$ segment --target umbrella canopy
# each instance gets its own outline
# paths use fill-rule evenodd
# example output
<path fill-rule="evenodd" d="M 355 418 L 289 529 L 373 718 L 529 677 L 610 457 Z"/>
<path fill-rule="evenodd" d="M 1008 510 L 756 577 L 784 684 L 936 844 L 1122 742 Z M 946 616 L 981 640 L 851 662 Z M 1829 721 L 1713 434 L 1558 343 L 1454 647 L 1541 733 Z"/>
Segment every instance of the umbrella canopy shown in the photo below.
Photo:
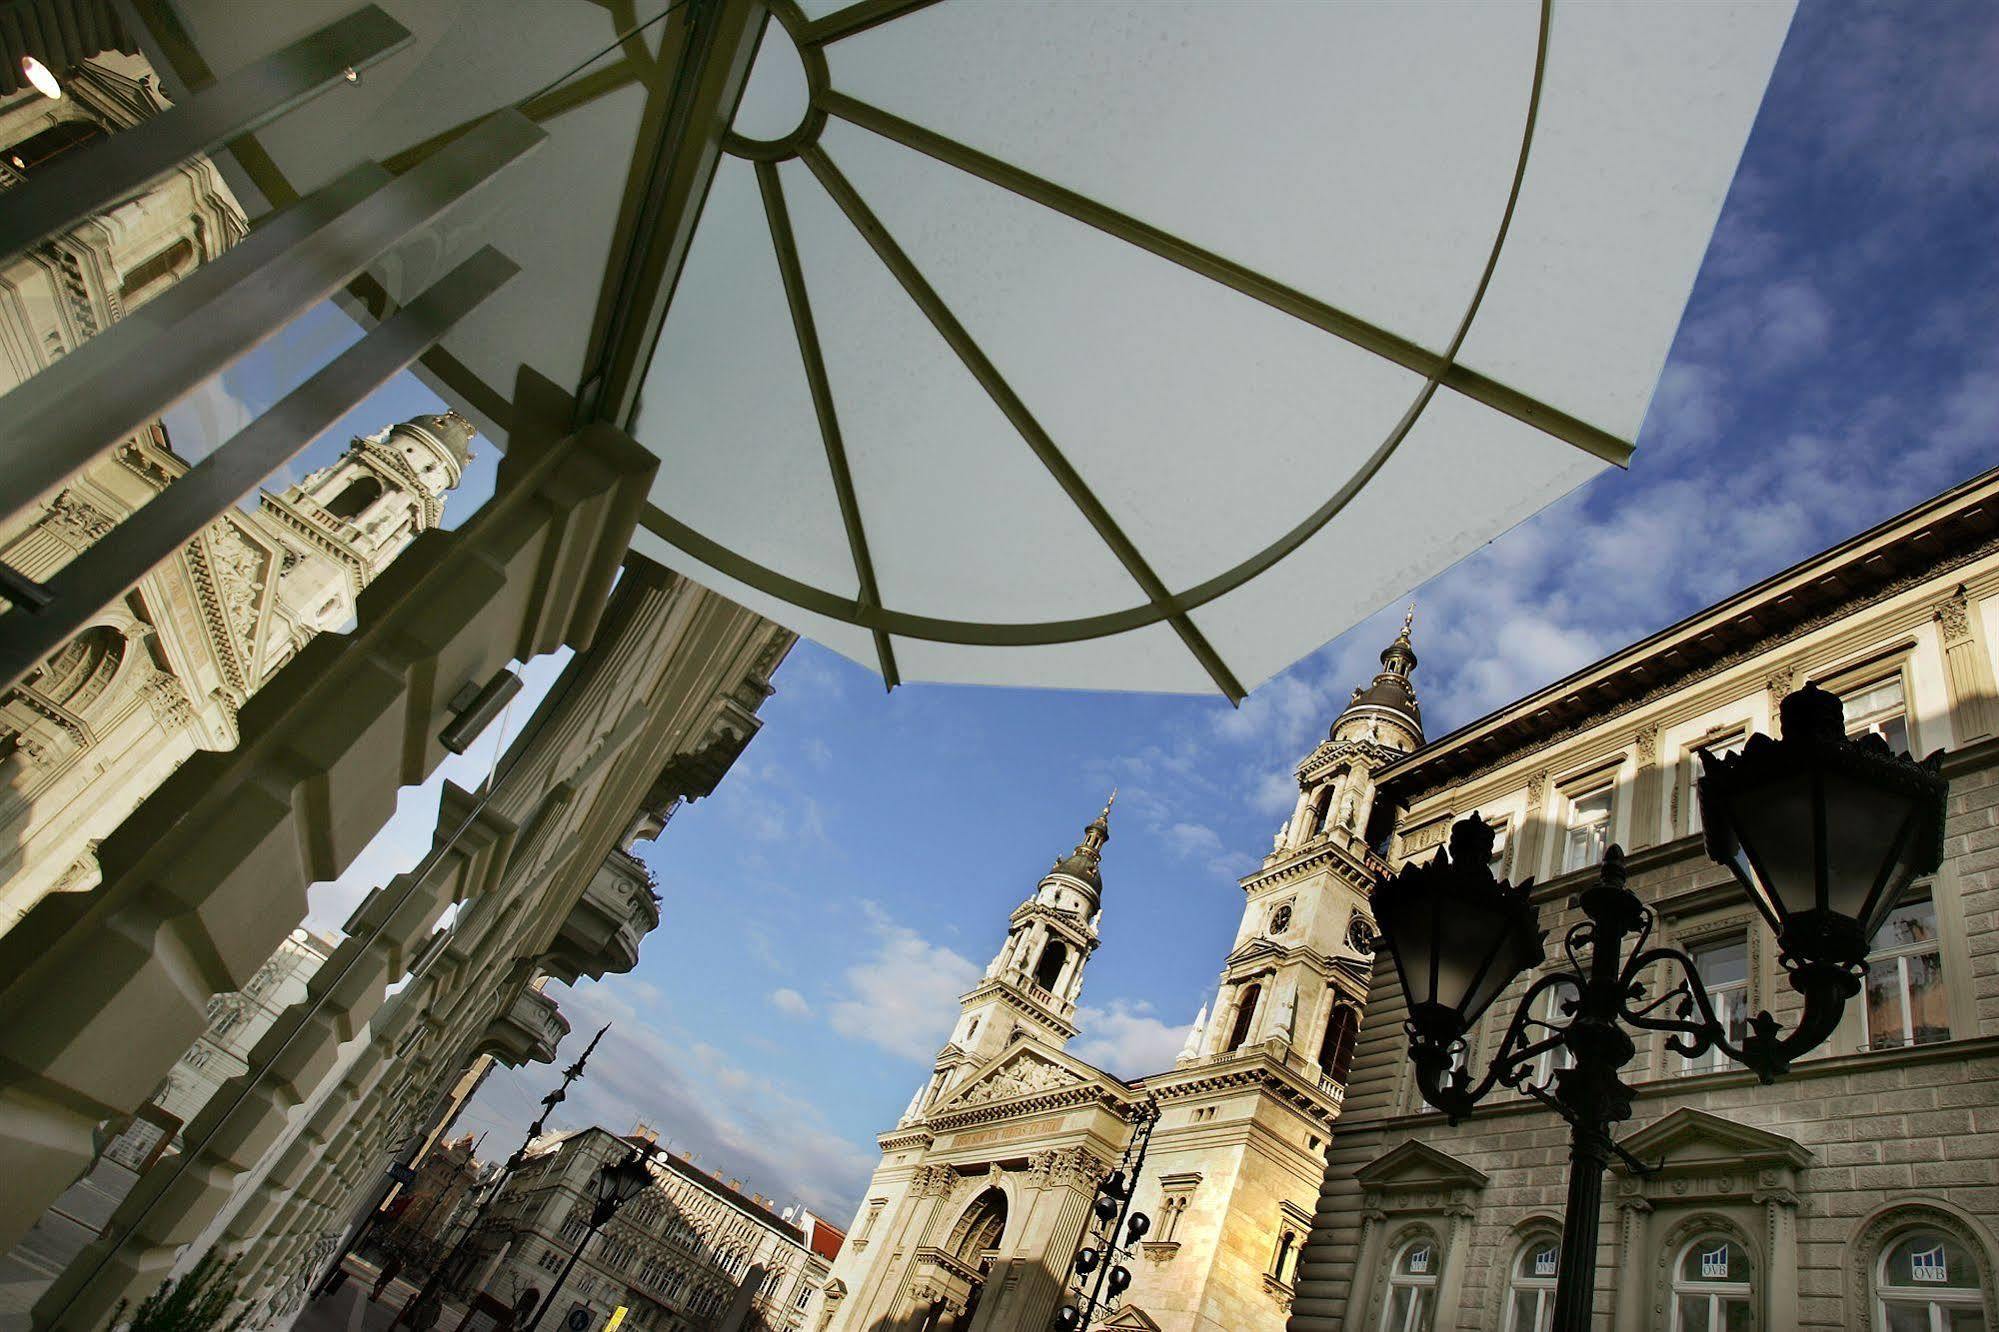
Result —
<path fill-rule="evenodd" d="M 272 162 L 314 184 L 360 151 L 392 158 L 507 100 L 527 97 L 552 142 L 479 195 L 480 214 L 402 253 L 380 278 L 393 295 L 487 238 L 522 264 L 523 276 L 446 340 L 442 387 L 490 426 L 520 364 L 554 378 L 663 459 L 635 548 L 895 679 L 1242 693 L 1602 469 L 1627 460 L 1792 12 L 1789 3 L 1636 6 L 1497 0 L 1489 4 L 983 3 L 979 0 L 697 0 L 633 9 L 622 32 L 597 4 L 508 6 L 504 41 L 487 6 L 414 0 L 386 5 L 419 39 L 331 110 L 287 118 L 263 135 Z M 223 0 L 187 0 L 193 44 L 238 61 L 279 42 Z M 610 37 L 606 59 L 536 95 Z"/>

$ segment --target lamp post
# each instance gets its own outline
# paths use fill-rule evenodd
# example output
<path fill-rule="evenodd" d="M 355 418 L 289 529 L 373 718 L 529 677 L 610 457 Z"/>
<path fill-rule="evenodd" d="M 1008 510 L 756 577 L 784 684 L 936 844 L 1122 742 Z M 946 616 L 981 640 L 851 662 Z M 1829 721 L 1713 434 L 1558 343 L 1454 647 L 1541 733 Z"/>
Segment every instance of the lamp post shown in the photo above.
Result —
<path fill-rule="evenodd" d="M 486 1186 L 462 1232 L 429 1272 L 423 1285 L 398 1315 L 397 1321 L 422 1330 L 434 1326 L 441 1311 L 445 1284 L 465 1247 L 472 1243 L 488 1210 L 497 1201 L 509 1179 L 525 1161 L 528 1150 L 542 1136 L 551 1113 L 565 1100 L 569 1087 L 584 1074 L 588 1059 L 612 1025 L 607 1022 L 594 1036 L 576 1060 L 565 1071 L 560 1084 L 540 1101 L 541 1111 L 514 1152 Z M 340 1263 L 337 1258 L 330 1271 L 340 1271 Z"/>
<path fill-rule="evenodd" d="M 1152 1132 L 1160 1113 L 1156 1100 L 1150 1096 L 1140 1107 L 1134 1131 L 1118 1167 L 1099 1184 L 1092 1210 L 1095 1233 L 1089 1237 L 1095 1242 L 1079 1246 L 1072 1263 L 1076 1281 L 1071 1300 L 1058 1310 L 1053 1324 L 1062 1332 L 1086 1332 L 1100 1304 L 1111 1310 L 1131 1283 L 1132 1274 L 1124 1262 L 1151 1227 L 1148 1215 L 1131 1210 Z"/>
<path fill-rule="evenodd" d="M 1878 736 L 1847 740 L 1839 698 L 1810 684 L 1781 704 L 1782 740 L 1756 735 L 1733 757 L 1703 752 L 1699 791 L 1709 856 L 1728 868 L 1777 936 L 1780 963 L 1803 1002 L 1795 1029 L 1785 1035 L 1767 1010 L 1750 1018 L 1740 1045 L 1732 1043 L 1690 955 L 1676 948 L 1649 946 L 1655 915 L 1627 886 L 1622 848 L 1608 848 L 1596 882 L 1579 895 L 1586 920 L 1568 930 L 1561 948 L 1568 967 L 1543 974 L 1529 986 L 1486 1072 L 1477 1078 L 1465 1064 L 1468 1031 L 1506 988 L 1546 959 L 1529 880 L 1516 887 L 1496 879 L 1488 863 L 1495 834 L 1475 813 L 1452 827 L 1448 850 L 1426 864 L 1407 866 L 1376 892 L 1376 916 L 1407 995 L 1410 1051 L 1422 1097 L 1457 1124 L 1497 1085 L 1523 1091 L 1554 1107 L 1571 1125 L 1570 1172 L 1553 1319 L 1555 1332 L 1586 1332 L 1590 1325 L 1603 1173 L 1618 1148 L 1610 1129 L 1631 1115 L 1632 1090 L 1619 1076 L 1636 1052 L 1627 1028 L 1664 1032 L 1668 1048 L 1690 1059 L 1716 1048 L 1769 1083 L 1830 1036 L 1864 975 L 1869 941 L 1915 877 L 1941 864 L 1946 790 L 1938 754 L 1921 763 L 1893 754 Z M 1564 1048 L 1572 1063 L 1553 1074 L 1554 1092 L 1535 1082 L 1537 1059 Z M 1652 995 L 1641 977 L 1656 965 L 1678 978 Z M 1535 1017 L 1536 1004 L 1553 991 L 1559 1014 Z"/>
<path fill-rule="evenodd" d="M 535 1332 L 590 1241 L 626 1204 L 653 1182 L 642 1151 L 634 1146 L 622 1159 L 605 1161 L 593 1177 L 594 1200 L 588 1226 L 528 1326 L 527 1332 Z"/>

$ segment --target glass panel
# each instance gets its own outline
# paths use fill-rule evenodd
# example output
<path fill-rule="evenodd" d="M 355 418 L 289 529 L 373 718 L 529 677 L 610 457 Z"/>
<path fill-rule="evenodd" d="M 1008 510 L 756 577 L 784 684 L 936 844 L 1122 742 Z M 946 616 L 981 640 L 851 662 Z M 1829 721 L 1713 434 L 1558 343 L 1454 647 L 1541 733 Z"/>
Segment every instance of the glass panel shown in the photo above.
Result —
<path fill-rule="evenodd" d="M 1517 1265 L 1517 1277 L 1530 1279 L 1553 1279 L 1557 1274 L 1558 1246 L 1553 1241 L 1531 1244 L 1523 1249 Z"/>
<path fill-rule="evenodd" d="M 1886 1332 L 1932 1332 L 1929 1303 L 1887 1298 L 1881 1303 L 1886 1317 Z"/>
<path fill-rule="evenodd" d="M 1872 948 L 1876 951 L 1904 948 L 1936 941 L 1938 936 L 1934 901 L 1926 897 L 1916 900 L 1905 900 L 1885 919 L 1872 940 Z"/>
<path fill-rule="evenodd" d="M 1725 1283 L 1734 1284 L 1748 1283 L 1754 1279 L 1753 1263 L 1746 1251 L 1739 1246 L 1721 1237 L 1708 1237 L 1689 1246 L 1681 1263 L 1680 1275 L 1683 1282 L 1702 1284 Z"/>
<path fill-rule="evenodd" d="M 1945 1309 L 1945 1325 L 1949 1332 L 1986 1332 L 1988 1324 L 1981 1309 L 1973 1307 L 1956 1306 Z"/>
<path fill-rule="evenodd" d="M 1434 1250 L 1432 1245 L 1425 1243 L 1406 1247 L 1397 1268 L 1398 1275 L 1410 1275 L 1414 1276 L 1433 1275 Z"/>
<path fill-rule="evenodd" d="M 1899 675 L 1842 695 L 1848 736 L 1879 735 L 1895 753 L 1906 753 L 1909 748 L 1905 698 Z"/>
<path fill-rule="evenodd" d="M 1606 789 L 1573 799 L 1566 843 L 1563 868 L 1565 873 L 1599 863 L 1608 844 L 1611 824 L 1612 790 Z"/>
<path fill-rule="evenodd" d="M 1738 939 L 1695 949 L 1693 955 L 1698 973 L 1708 992 L 1716 1014 L 1729 1040 L 1739 1046 L 1747 1033 L 1749 951 L 1746 939 Z M 1719 1049 L 1711 1049 L 1698 1058 L 1684 1061 L 1684 1072 L 1712 1071 L 1726 1066 L 1727 1058 Z"/>
<path fill-rule="evenodd" d="M 1712 1332 L 1709 1311 L 1709 1297 L 1702 1295 L 1682 1294 L 1677 1297 L 1674 1332 Z"/>
<path fill-rule="evenodd" d="M 1958 1289 L 1977 1289 L 1979 1284 L 1978 1268 L 1961 1246 L 1937 1231 L 1918 1231 L 1903 1237 L 1890 1249 L 1884 1272 L 1885 1284 L 1898 1287 Z"/>
<path fill-rule="evenodd" d="M 1534 1290 L 1515 1290 L 1509 1312 L 1508 1332 L 1543 1332 L 1539 1309 L 1541 1292 Z"/>
<path fill-rule="evenodd" d="M 1866 980 L 1867 1040 L 1870 1049 L 1898 1048 L 1908 1041 L 1900 958 L 1891 958 L 1870 963 Z"/>
<path fill-rule="evenodd" d="M 1750 1301 L 1740 1297 L 1724 1297 L 1719 1301 L 1721 1308 L 1720 1325 L 1716 1332 L 1754 1332 L 1756 1321 Z"/>

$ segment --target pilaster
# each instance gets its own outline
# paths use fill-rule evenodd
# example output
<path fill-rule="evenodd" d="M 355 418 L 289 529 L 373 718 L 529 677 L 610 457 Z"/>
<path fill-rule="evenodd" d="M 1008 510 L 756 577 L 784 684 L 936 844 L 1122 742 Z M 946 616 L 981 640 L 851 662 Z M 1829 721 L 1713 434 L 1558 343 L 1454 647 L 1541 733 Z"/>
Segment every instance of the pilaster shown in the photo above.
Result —
<path fill-rule="evenodd" d="M 1999 733 L 1999 690 L 1995 690 L 1992 656 L 1983 639 L 1982 627 L 1968 603 L 1966 588 L 1961 585 L 1937 606 L 1934 615 L 1942 638 L 1945 680 L 1951 715 L 1953 736 L 1958 747 Z"/>

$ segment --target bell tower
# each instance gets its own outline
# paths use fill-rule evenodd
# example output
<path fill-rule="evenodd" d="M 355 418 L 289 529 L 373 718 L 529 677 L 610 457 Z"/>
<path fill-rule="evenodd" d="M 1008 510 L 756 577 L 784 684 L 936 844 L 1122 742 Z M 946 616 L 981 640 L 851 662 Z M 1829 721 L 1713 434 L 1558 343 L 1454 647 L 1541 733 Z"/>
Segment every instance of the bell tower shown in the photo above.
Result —
<path fill-rule="evenodd" d="M 354 613 L 354 600 L 417 536 L 441 523 L 446 493 L 457 485 L 469 460 L 474 424 L 454 411 L 419 416 L 354 441 L 341 457 L 278 494 L 263 494 L 259 504 L 300 552 L 330 558 L 287 561 L 276 599 L 293 634 L 302 638 L 344 625 Z"/>
<path fill-rule="evenodd" d="M 1420 712 L 1411 678 L 1418 661 L 1412 645 L 1413 606 L 1394 640 L 1380 655 L 1382 669 L 1366 687 L 1358 687 L 1322 742 L 1298 766 L 1299 795 L 1292 817 L 1281 827 L 1261 868 L 1243 880 L 1244 912 L 1214 1000 L 1200 1015 L 1178 1062 L 1186 1064 L 1261 1046 L 1316 1067 L 1322 1079 L 1343 1089 L 1370 973 L 1373 942 L 1369 889 L 1382 864 L 1365 840 L 1375 794 L 1374 774 L 1422 744 Z"/>
<path fill-rule="evenodd" d="M 1007 937 L 977 985 L 961 997 L 961 1014 L 949 1040 L 939 1054 L 932 1077 L 911 1103 L 904 1120 L 920 1113 L 962 1079 L 1025 1034 L 1059 1051 L 1078 1033 L 1074 1021 L 1086 961 L 1099 944 L 1097 925 L 1101 912 L 1101 855 L 1110 838 L 1109 821 L 1115 790 L 1100 814 L 1084 828 L 1082 840 L 1044 875 L 1034 893 L 1010 914 Z"/>

